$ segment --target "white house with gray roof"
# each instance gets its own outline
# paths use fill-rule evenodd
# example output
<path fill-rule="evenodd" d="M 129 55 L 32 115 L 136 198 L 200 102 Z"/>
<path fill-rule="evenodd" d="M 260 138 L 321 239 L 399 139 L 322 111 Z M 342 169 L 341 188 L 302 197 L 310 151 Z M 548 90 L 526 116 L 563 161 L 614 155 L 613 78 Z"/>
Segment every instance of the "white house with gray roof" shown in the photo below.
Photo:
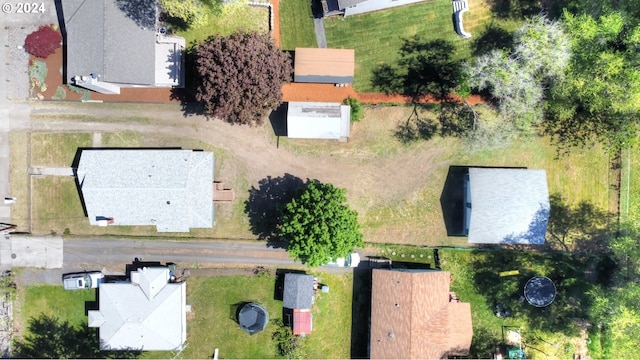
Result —
<path fill-rule="evenodd" d="M 171 149 L 86 149 L 81 151 L 75 172 L 85 211 L 91 225 L 154 225 L 159 232 L 189 232 L 191 228 L 211 228 L 213 223 L 213 182 L 214 162 L 213 153 L 195 150 Z"/>
<path fill-rule="evenodd" d="M 144 267 L 130 273 L 130 282 L 112 283 L 101 283 L 99 289 L 98 310 L 88 310 L 88 326 L 99 328 L 100 348 L 104 350 L 178 350 L 183 348 L 187 336 L 186 323 L 186 282 L 170 282 L 170 270 L 166 267 Z"/>
<path fill-rule="evenodd" d="M 468 171 L 468 176 L 465 183 L 465 227 L 469 243 L 492 244 L 544 244 L 550 210 L 550 206 L 546 175 L 545 170 L 534 170 L 518 168 L 476 168 L 470 167 Z"/>
<path fill-rule="evenodd" d="M 108 94 L 119 94 L 122 87 L 182 87 L 184 83 L 183 55 L 185 47 L 185 38 L 167 35 L 165 30 L 158 26 L 158 6 L 156 0 L 65 0 L 58 3 L 65 22 L 61 24 L 66 48 L 66 66 L 65 70 L 67 84 L 74 84 L 98 92 Z"/>

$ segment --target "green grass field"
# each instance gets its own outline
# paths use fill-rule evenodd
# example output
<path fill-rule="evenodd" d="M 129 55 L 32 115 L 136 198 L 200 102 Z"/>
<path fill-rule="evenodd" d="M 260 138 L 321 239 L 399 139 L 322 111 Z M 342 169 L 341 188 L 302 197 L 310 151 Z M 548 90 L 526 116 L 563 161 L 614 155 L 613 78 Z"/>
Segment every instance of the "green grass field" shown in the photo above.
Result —
<path fill-rule="evenodd" d="M 310 2 L 306 0 L 280 0 L 280 47 L 284 50 L 293 50 L 297 47 L 317 47 L 317 42 L 315 34 Z"/>
<path fill-rule="evenodd" d="M 213 35 L 220 35 L 225 36 L 238 31 L 258 32 L 265 33 L 269 31 L 269 10 L 265 7 L 252 7 L 243 2 L 236 2 L 219 5 L 220 9 L 211 5 L 209 2 L 205 1 L 206 6 L 211 6 L 211 12 L 207 26 L 177 31 L 177 35 L 185 38 L 187 45 L 200 42 Z"/>
<path fill-rule="evenodd" d="M 382 64 L 394 65 L 398 58 L 398 52 L 404 39 L 417 35 L 426 40 L 444 39 L 452 42 L 458 48 L 453 58 L 460 59 L 468 59 L 471 55 L 471 44 L 473 39 L 463 39 L 455 33 L 452 21 L 452 5 L 450 0 L 434 0 L 427 2 L 376 12 L 353 16 L 344 18 L 336 17 L 326 19 L 325 23 L 328 46 L 332 48 L 348 48 L 355 49 L 356 64 L 354 88 L 359 92 L 371 92 L 375 90 L 370 83 L 373 69 Z M 492 19 L 489 10 L 489 6 L 482 1 L 471 1 L 470 6 L 470 11 L 464 15 L 464 28 L 475 37 L 479 36 L 485 26 L 492 21 L 498 26 L 513 26 Z"/>
<path fill-rule="evenodd" d="M 276 346 L 271 336 L 276 327 L 271 322 L 263 332 L 250 336 L 242 331 L 235 320 L 235 311 L 238 303 L 254 301 L 265 306 L 271 319 L 282 319 L 282 302 L 274 298 L 276 274 L 272 273 L 255 276 L 215 276 L 211 277 L 193 276 L 188 279 L 187 288 L 187 303 L 191 305 L 193 311 L 188 316 L 186 347 L 180 356 L 184 358 L 210 358 L 216 347 L 220 349 L 219 358 L 241 358 L 245 359 L 278 358 Z M 352 274 L 335 275 L 326 273 L 315 273 L 320 282 L 330 287 L 330 293 L 318 293 L 313 308 L 313 332 L 305 339 L 304 346 L 305 358 L 320 358 L 345 359 L 350 357 L 352 280 Z M 16 317 L 18 328 L 25 330 L 30 319 L 45 314 L 77 326 L 86 327 L 85 301 L 95 301 L 96 291 L 65 291 L 61 286 L 35 285 L 22 288 L 18 295 L 19 311 Z M 177 355 L 170 352 L 143 352 L 143 358 L 165 358 Z"/>
<path fill-rule="evenodd" d="M 620 202 L 620 218 L 622 222 L 638 223 L 640 219 L 640 158 L 637 147 L 622 150 Z"/>

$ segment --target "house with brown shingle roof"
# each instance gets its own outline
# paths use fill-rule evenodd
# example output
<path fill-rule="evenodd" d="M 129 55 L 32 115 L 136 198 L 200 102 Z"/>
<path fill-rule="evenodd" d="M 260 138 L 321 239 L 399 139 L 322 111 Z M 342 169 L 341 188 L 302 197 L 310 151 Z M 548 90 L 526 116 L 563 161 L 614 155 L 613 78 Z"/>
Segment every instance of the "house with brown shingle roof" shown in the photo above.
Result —
<path fill-rule="evenodd" d="M 370 359 L 436 359 L 468 355 L 473 335 L 470 304 L 462 302 L 450 290 L 451 276 L 449 272 L 429 270 L 388 269 L 374 269 L 372 273 L 372 290 L 370 344 Z"/>

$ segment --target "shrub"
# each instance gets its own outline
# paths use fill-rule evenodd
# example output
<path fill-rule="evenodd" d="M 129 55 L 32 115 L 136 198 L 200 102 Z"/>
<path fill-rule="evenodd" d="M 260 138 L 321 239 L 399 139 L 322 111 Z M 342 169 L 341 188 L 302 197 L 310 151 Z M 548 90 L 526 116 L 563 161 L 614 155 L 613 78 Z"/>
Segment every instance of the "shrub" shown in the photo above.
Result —
<path fill-rule="evenodd" d="M 28 35 L 25 40 L 24 47 L 26 52 L 37 57 L 45 58 L 54 53 L 57 48 L 61 47 L 62 37 L 60 33 L 52 28 L 52 26 L 45 26 L 43 25 L 36 31 Z"/>
<path fill-rule="evenodd" d="M 363 116 L 363 111 L 362 106 L 359 100 L 355 98 L 349 97 L 345 99 L 343 103 L 350 106 L 350 118 L 351 122 L 356 122 L 360 121 Z"/>

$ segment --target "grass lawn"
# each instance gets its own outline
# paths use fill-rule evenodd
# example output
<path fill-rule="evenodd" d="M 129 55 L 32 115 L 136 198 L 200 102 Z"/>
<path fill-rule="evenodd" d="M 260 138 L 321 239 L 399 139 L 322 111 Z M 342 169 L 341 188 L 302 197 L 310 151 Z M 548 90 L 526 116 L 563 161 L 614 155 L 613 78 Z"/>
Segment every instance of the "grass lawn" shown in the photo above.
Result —
<path fill-rule="evenodd" d="M 620 206 L 621 220 L 637 224 L 640 219 L 640 172 L 640 158 L 637 147 L 622 150 L 622 164 L 620 200 Z"/>
<path fill-rule="evenodd" d="M 83 326 L 87 326 L 87 318 L 85 314 L 85 302 L 89 301 L 91 302 L 96 300 L 96 294 L 94 290 L 80 291 L 68 291 L 63 289 L 62 285 L 58 286 L 44 285 L 30 285 L 32 286 L 19 287 L 16 296 L 17 306 L 14 306 L 15 328 L 20 331 L 19 335 L 24 337 L 30 318 L 37 318 L 44 315 L 58 318 L 63 321 L 67 321 L 72 325 Z"/>
<path fill-rule="evenodd" d="M 276 278 L 274 273 L 255 276 L 193 276 L 188 279 L 187 292 L 187 303 L 192 306 L 192 313 L 188 315 L 186 347 L 180 356 L 184 358 L 208 358 L 212 356 L 215 348 L 220 348 L 220 358 L 278 358 L 276 346 L 271 337 L 276 327 L 271 322 L 263 332 L 250 336 L 243 332 L 235 321 L 235 311 L 238 303 L 254 301 L 265 306 L 271 319 L 282 319 L 282 302 L 274 298 Z M 320 358 L 345 359 L 350 357 L 351 323 L 352 274 L 337 275 L 326 273 L 315 273 L 320 282 L 330 287 L 330 293 L 318 293 L 313 308 L 313 333 L 306 338 L 304 344 L 305 358 Z M 21 288 L 18 295 L 19 309 L 16 319 L 19 328 L 24 329 L 30 318 L 37 317 L 42 313 L 57 317 L 62 321 L 67 320 L 73 325 L 86 326 L 85 301 L 95 301 L 95 291 L 66 291 L 60 286 L 39 285 Z M 165 358 L 175 355 L 169 352 L 148 352 L 143 354 L 143 358 Z"/>
<path fill-rule="evenodd" d="M 280 0 L 280 47 L 284 50 L 293 50 L 297 47 L 317 47 L 317 43 L 311 9 L 310 1 L 306 0 Z"/>
<path fill-rule="evenodd" d="M 221 11 L 216 8 L 207 1 L 202 2 L 212 8 L 208 23 L 206 26 L 177 31 L 177 35 L 184 37 L 188 45 L 202 41 L 213 35 L 220 35 L 225 36 L 238 31 L 258 32 L 265 33 L 269 31 L 269 10 L 265 7 L 256 7 L 250 6 L 244 2 L 233 2 L 215 6 L 221 6 Z"/>
<path fill-rule="evenodd" d="M 36 166 L 43 165 L 53 167 L 71 167 L 75 155 L 78 148 L 83 147 L 92 147 L 92 135 L 88 133 L 33 133 L 31 142 L 39 145 L 31 148 L 31 165 Z"/>
<path fill-rule="evenodd" d="M 375 90 L 370 83 L 373 69 L 382 64 L 395 64 L 398 58 L 398 52 L 404 39 L 417 35 L 421 36 L 427 40 L 443 39 L 450 41 L 455 45 L 457 50 L 454 56 L 457 60 L 471 57 L 471 49 L 472 39 L 463 39 L 455 33 L 452 21 L 452 5 L 450 0 L 435 0 L 387 10 L 348 17 L 335 17 L 326 19 L 325 23 L 328 46 L 332 48 L 348 48 L 355 49 L 356 64 L 354 88 L 359 92 L 371 92 Z M 483 1 L 470 1 L 470 11 L 464 15 L 464 28 L 475 37 L 479 36 L 487 25 L 492 22 L 497 26 L 509 29 L 513 28 L 515 24 L 498 20 L 493 20 L 490 11 L 490 6 Z"/>
<path fill-rule="evenodd" d="M 28 168 L 30 163 L 29 158 L 30 138 L 30 134 L 23 132 L 14 132 L 10 133 L 9 137 L 10 147 L 10 172 L 9 176 L 11 184 L 11 195 L 18 199 L 22 199 L 13 204 L 11 210 L 11 222 L 16 225 L 18 231 L 30 232 L 30 203 L 29 198 L 30 194 Z"/>
<path fill-rule="evenodd" d="M 443 270 L 452 272 L 453 281 L 451 287 L 461 300 L 471 304 L 474 337 L 471 358 L 491 358 L 491 352 L 499 342 L 503 341 L 503 327 L 520 328 L 528 358 L 540 359 L 572 357 L 579 338 L 579 328 L 573 324 L 574 319 L 587 319 L 591 300 L 587 292 L 590 287 L 597 285 L 585 279 L 585 271 L 594 260 L 586 257 L 504 250 L 496 251 L 478 251 L 440 250 Z M 555 282 L 557 293 L 554 303 L 545 308 L 537 308 L 519 300 L 526 281 L 536 275 L 547 276 Z M 496 306 L 499 304 L 510 311 L 511 316 L 502 318 L 496 317 Z M 519 269 L 519 275 L 504 277 L 499 277 L 498 272 Z"/>

